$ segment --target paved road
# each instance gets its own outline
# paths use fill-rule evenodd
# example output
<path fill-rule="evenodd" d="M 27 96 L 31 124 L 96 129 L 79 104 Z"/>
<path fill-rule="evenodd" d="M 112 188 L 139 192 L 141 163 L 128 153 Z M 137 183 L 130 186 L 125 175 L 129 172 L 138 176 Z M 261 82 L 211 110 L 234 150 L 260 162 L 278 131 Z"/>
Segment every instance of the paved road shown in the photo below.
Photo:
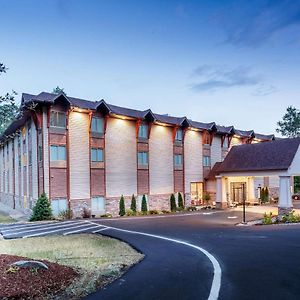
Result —
<path fill-rule="evenodd" d="M 106 288 L 86 298 L 90 300 L 97 299 L 208 299 L 211 292 L 214 267 L 206 255 L 194 248 L 149 236 L 142 235 L 116 230 L 114 228 L 147 233 L 187 242 L 193 245 L 203 248 L 216 258 L 221 267 L 222 273 L 219 299 L 300 299 L 300 266 L 298 262 L 300 258 L 300 225 L 288 226 L 272 226 L 240 227 L 233 225 L 241 220 L 241 212 L 215 212 L 211 214 L 198 214 L 186 216 L 146 218 L 95 220 L 91 223 L 83 221 L 74 221 L 56 224 L 52 223 L 44 227 L 35 227 L 43 225 L 27 225 L 28 228 L 18 228 L 14 225 L 14 231 L 8 231 L 12 226 L 0 228 L 5 238 L 50 234 L 66 234 L 101 231 L 101 233 L 127 241 L 145 254 L 145 259 L 139 264 L 130 269 L 125 275 Z M 256 217 L 251 214 L 250 218 Z"/>

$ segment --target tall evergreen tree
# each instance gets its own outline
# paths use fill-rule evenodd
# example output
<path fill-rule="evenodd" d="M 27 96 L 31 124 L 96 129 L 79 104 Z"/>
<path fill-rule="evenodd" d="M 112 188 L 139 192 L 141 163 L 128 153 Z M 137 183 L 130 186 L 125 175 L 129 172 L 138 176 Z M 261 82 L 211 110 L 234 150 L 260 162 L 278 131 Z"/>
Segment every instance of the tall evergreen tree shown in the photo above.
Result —
<path fill-rule="evenodd" d="M 119 214 L 120 216 L 124 216 L 125 214 L 125 200 L 123 194 L 120 199 L 119 206 Z"/>
<path fill-rule="evenodd" d="M 136 212 L 136 199 L 134 194 L 133 194 L 131 199 L 131 203 L 130 208 L 135 214 Z"/>
<path fill-rule="evenodd" d="M 276 124 L 280 127 L 275 130 L 280 133 L 284 136 L 290 137 L 291 138 L 300 137 L 300 110 L 292 106 L 288 106 L 285 114 L 282 119 L 282 121 L 280 121 Z"/>
<path fill-rule="evenodd" d="M 175 212 L 177 208 L 176 205 L 176 200 L 174 194 L 171 194 L 170 199 L 170 208 L 172 212 Z"/>
<path fill-rule="evenodd" d="M 42 193 L 38 200 L 37 201 L 33 209 L 33 211 L 30 221 L 36 221 L 49 220 L 53 218 L 52 210 L 51 208 L 51 204 L 47 197 L 45 193 Z"/>
<path fill-rule="evenodd" d="M 56 94 L 60 94 L 61 93 L 65 95 L 66 97 L 66 93 L 62 87 L 61 89 L 58 85 L 57 87 L 53 89 L 52 93 Z"/>
<path fill-rule="evenodd" d="M 142 198 L 141 210 L 143 214 L 147 214 L 148 210 L 146 197 L 144 194 Z"/>

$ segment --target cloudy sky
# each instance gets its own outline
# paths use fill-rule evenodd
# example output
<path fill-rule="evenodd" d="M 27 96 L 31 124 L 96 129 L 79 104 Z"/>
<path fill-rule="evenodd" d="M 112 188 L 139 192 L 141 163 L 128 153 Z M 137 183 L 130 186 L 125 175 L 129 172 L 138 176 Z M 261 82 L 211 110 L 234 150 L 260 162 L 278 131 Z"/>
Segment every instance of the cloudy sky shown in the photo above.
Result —
<path fill-rule="evenodd" d="M 19 92 L 38 93 L 42 91 L 50 91 L 58 85 L 64 88 L 68 95 L 93 100 L 105 99 L 109 103 L 140 109 L 150 108 L 157 113 L 167 113 L 177 116 L 187 116 L 195 120 L 207 122 L 213 121 L 222 125 L 233 125 L 237 128 L 247 130 L 251 129 L 263 133 L 274 133 L 277 123 L 288 105 L 300 106 L 300 0 L 287 1 L 265 0 L 253 1 L 145 1 L 39 0 L 0 0 L 0 61 L 9 67 L 8 73 L 0 76 L 0 95 L 13 89 Z"/>

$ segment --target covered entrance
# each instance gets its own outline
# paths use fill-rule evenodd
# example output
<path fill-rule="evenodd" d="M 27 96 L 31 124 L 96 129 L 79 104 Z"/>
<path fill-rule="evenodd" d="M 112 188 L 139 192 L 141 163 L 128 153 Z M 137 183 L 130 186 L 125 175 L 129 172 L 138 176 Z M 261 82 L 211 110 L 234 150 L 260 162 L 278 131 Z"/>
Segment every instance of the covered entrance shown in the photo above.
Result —
<path fill-rule="evenodd" d="M 230 199 L 232 203 L 240 204 L 246 201 L 246 182 L 231 182 L 230 185 L 230 191 L 231 191 L 230 195 Z"/>

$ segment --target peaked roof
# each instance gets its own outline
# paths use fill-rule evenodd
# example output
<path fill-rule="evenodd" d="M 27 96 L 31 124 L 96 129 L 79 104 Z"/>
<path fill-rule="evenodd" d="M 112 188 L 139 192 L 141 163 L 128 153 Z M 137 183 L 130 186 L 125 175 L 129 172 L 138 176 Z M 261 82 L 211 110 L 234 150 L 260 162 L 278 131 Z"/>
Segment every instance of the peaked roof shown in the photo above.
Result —
<path fill-rule="evenodd" d="M 222 163 L 218 168 L 218 173 L 239 172 L 256 171 L 279 170 L 287 170 L 291 164 L 298 149 L 300 142 L 300 138 L 295 138 L 291 139 L 283 139 L 271 141 L 266 143 L 246 144 L 233 147 L 231 149 Z"/>

